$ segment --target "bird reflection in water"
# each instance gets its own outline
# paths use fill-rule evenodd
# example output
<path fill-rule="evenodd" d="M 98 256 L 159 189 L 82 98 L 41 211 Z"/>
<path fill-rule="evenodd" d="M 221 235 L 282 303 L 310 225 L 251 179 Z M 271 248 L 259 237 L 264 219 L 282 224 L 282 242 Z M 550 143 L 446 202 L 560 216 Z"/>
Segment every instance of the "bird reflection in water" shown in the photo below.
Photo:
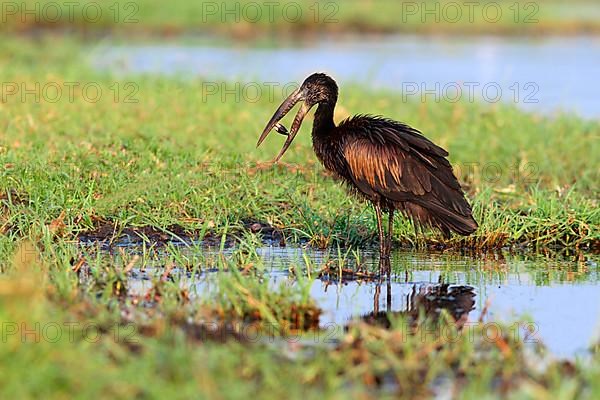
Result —
<path fill-rule="evenodd" d="M 461 329 L 468 320 L 468 315 L 475 307 L 475 294 L 473 288 L 469 286 L 453 286 L 444 283 L 418 286 L 414 284 L 411 293 L 405 296 L 406 305 L 404 311 L 392 311 L 391 302 L 392 297 L 390 280 L 387 280 L 386 296 L 386 310 L 381 310 L 380 305 L 381 285 L 377 285 L 373 302 L 373 312 L 363 315 L 361 319 L 370 324 L 390 328 L 393 320 L 403 317 L 412 325 L 417 324 L 423 316 L 427 321 L 438 322 L 443 311 L 452 317 L 457 328 Z"/>

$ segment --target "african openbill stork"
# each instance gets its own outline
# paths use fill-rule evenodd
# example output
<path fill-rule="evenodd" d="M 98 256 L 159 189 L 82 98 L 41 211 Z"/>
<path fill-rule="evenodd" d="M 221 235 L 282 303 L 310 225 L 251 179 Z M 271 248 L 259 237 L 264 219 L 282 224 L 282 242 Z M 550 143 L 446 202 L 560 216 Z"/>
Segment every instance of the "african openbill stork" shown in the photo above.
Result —
<path fill-rule="evenodd" d="M 336 127 L 333 117 L 338 95 L 338 86 L 332 78 L 322 73 L 315 73 L 307 78 L 298 90 L 294 91 L 278 108 L 258 140 L 257 147 L 263 142 L 273 128 L 288 137 L 274 162 L 280 159 L 293 141 L 305 116 L 314 105 L 319 104 L 315 113 L 312 135 L 314 151 L 326 169 L 345 182 L 351 191 L 372 203 L 376 213 L 380 243 L 380 254 L 382 258 L 389 258 L 394 213 L 397 209 L 413 220 L 416 225 L 426 225 L 439 228 L 447 237 L 451 231 L 463 235 L 474 233 L 478 226 L 472 215 L 472 211 L 447 159 L 448 153 L 425 137 L 417 130 L 403 123 L 377 116 L 358 115 L 345 120 Z M 293 122 L 290 133 L 279 122 L 299 101 L 303 102 Z M 389 212 L 388 235 L 386 239 L 382 222 L 382 211 Z"/>

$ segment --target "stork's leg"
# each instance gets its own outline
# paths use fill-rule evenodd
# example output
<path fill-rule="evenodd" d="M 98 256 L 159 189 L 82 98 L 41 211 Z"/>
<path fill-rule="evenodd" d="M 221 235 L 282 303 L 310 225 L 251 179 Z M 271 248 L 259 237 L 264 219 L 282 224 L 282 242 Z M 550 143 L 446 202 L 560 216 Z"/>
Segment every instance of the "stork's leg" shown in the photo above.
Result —
<path fill-rule="evenodd" d="M 391 274 L 389 268 L 388 271 L 387 283 L 386 300 L 386 310 L 388 313 L 392 311 L 392 306 L 391 308 L 392 302 L 392 297 L 391 278 Z M 387 267 L 390 268 L 390 266 Z"/>
<path fill-rule="evenodd" d="M 386 239 L 387 249 L 387 253 L 389 257 L 391 251 L 392 245 L 393 227 L 394 213 L 394 209 L 390 207 L 389 213 L 388 226 L 387 241 Z"/>
<path fill-rule="evenodd" d="M 377 202 L 374 206 L 376 214 L 378 229 L 380 245 L 380 257 L 386 257 L 385 244 L 386 238 L 384 234 L 382 219 L 382 211 L 381 207 Z"/>
<path fill-rule="evenodd" d="M 378 284 L 375 287 L 375 291 L 373 301 L 373 313 L 376 317 L 379 312 L 379 299 L 381 288 L 381 287 L 380 283 L 376 283 Z"/>

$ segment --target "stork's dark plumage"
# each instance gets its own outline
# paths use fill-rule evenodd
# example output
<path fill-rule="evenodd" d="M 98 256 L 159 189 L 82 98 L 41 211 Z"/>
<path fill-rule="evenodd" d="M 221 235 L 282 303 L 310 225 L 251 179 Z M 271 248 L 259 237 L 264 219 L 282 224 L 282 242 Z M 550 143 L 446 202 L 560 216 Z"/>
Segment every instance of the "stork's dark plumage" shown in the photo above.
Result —
<path fill-rule="evenodd" d="M 312 134 L 313 147 L 317 156 L 324 166 L 344 181 L 352 191 L 373 203 L 376 212 L 382 257 L 388 257 L 391 245 L 392 224 L 395 210 L 401 211 L 418 225 L 427 225 L 439 228 L 447 236 L 451 231 L 466 236 L 474 232 L 478 226 L 472 215 L 471 209 L 446 157 L 449 153 L 423 136 L 419 131 L 405 124 L 386 118 L 359 114 L 342 122 L 336 127 L 333 117 L 338 95 L 337 83 L 330 77 L 320 72 L 308 77 L 301 86 L 284 101 L 272 117 L 258 141 L 258 147 L 273 128 L 288 137 L 275 161 L 279 160 L 288 148 L 296 135 L 305 116 L 312 107 L 317 104 Z M 299 101 L 303 101 L 289 133 L 279 122 Z M 388 235 L 386 240 L 382 222 L 382 210 L 389 213 Z"/>

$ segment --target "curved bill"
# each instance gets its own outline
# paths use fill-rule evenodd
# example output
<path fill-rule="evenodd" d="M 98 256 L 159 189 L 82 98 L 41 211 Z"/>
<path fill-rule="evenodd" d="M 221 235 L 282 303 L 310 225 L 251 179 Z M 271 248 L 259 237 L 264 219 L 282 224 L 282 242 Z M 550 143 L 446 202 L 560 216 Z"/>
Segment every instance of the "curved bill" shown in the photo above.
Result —
<path fill-rule="evenodd" d="M 257 148 L 264 141 L 274 127 L 302 98 L 300 90 L 298 89 L 291 94 L 279 107 L 268 123 L 260 137 L 257 143 Z"/>
<path fill-rule="evenodd" d="M 272 162 L 278 162 L 279 160 L 287 150 L 291 144 L 299 130 L 303 120 L 306 115 L 311 107 L 307 103 L 303 103 L 298 112 L 292 124 L 291 130 L 280 152 L 277 156 Z"/>

